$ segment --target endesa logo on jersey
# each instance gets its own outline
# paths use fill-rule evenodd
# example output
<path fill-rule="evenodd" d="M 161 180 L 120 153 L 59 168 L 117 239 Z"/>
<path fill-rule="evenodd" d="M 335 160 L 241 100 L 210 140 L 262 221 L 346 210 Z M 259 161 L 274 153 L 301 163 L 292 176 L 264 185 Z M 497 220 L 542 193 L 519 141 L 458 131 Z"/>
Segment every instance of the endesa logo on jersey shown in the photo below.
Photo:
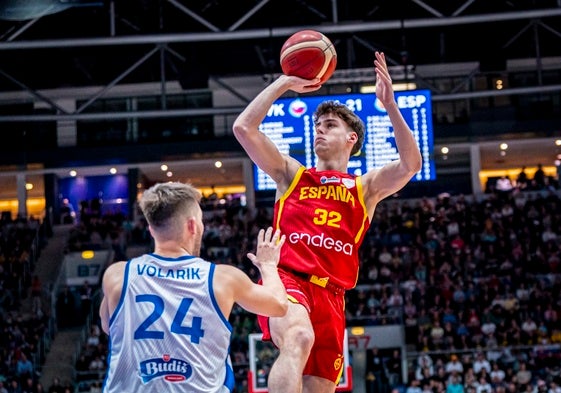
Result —
<path fill-rule="evenodd" d="M 311 246 L 316 247 L 322 248 L 345 254 L 351 256 L 353 253 L 353 244 L 344 242 L 340 240 L 337 240 L 323 234 L 312 235 L 307 233 L 292 232 L 288 235 L 287 240 L 291 243 L 296 245 L 299 241 L 309 247 Z"/>
<path fill-rule="evenodd" d="M 162 377 L 169 382 L 180 382 L 186 380 L 191 376 L 193 371 L 191 366 L 186 362 L 182 360 L 172 358 L 168 355 L 164 355 L 160 358 L 148 359 L 140 363 L 140 376 L 142 379 L 143 383 L 147 383 L 156 378 Z"/>

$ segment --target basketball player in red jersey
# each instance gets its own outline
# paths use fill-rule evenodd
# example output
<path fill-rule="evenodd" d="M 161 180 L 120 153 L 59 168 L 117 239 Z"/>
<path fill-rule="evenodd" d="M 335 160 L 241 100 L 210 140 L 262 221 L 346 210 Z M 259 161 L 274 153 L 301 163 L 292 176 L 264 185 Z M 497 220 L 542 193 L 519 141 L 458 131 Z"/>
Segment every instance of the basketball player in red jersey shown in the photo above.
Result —
<path fill-rule="evenodd" d="M 259 128 L 272 104 L 289 90 L 299 93 L 313 92 L 320 88 L 319 79 L 307 80 L 292 76 L 282 75 L 260 92 L 239 116 L 233 126 L 234 134 L 251 159 L 277 183 L 273 225 L 287 235 L 281 252 L 279 271 L 291 303 L 285 317 L 266 318 L 258 317 L 264 340 L 271 340 L 281 351 L 268 376 L 268 389 L 270 393 L 315 393 L 334 392 L 343 370 L 343 349 L 345 328 L 344 293 L 355 286 L 359 269 L 358 251 L 379 202 L 404 187 L 421 168 L 422 158 L 417 144 L 395 101 L 392 83 L 383 53 L 375 52 L 374 67 L 377 79 L 376 94 L 386 110 L 393 127 L 399 158 L 380 168 L 371 170 L 361 176 L 349 175 L 347 169 L 350 157 L 361 149 L 364 139 L 365 127 L 362 121 L 344 105 L 328 101 L 319 105 L 314 114 L 315 130 L 314 150 L 318 158 L 317 167 L 308 169 L 295 159 L 280 152 L 276 146 Z"/>

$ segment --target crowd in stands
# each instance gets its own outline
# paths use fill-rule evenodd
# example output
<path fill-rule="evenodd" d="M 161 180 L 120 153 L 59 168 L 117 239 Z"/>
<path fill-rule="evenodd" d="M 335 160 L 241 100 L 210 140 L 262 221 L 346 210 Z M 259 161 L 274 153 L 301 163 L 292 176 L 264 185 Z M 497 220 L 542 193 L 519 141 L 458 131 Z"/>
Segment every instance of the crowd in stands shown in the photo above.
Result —
<path fill-rule="evenodd" d="M 540 192 L 522 192 L 515 187 L 509 192 L 492 192 L 479 202 L 462 196 L 443 195 L 435 200 L 424 198 L 418 201 L 394 201 L 380 206 L 362 251 L 362 267 L 357 290 L 347 293 L 348 322 L 364 325 L 403 323 L 409 349 L 408 379 L 390 383 L 390 388 L 401 388 L 409 393 L 432 392 L 543 392 L 558 393 L 561 382 L 561 232 L 561 201 L 557 190 L 545 188 Z M 381 393 L 374 383 L 371 392 Z"/>
<path fill-rule="evenodd" d="M 51 333 L 48 316 L 41 304 L 41 290 L 37 285 L 37 278 L 33 276 L 33 271 L 46 237 L 45 229 L 38 220 L 17 218 L 13 221 L 9 215 L 3 214 L 0 223 L 0 392 L 37 393 L 44 391 L 38 380 L 37 366 L 43 361 L 46 354 L 45 341 Z M 32 300 L 32 305 L 29 312 L 22 311 L 22 304 L 27 300 Z"/>
<path fill-rule="evenodd" d="M 361 267 L 356 289 L 346 292 L 347 325 L 369 326 L 400 324 L 404 326 L 407 346 L 407 371 L 404 379 L 400 352 L 369 349 L 365 382 L 369 393 L 541 393 L 561 393 L 561 201 L 558 190 L 548 187 L 538 190 L 523 190 L 515 186 L 509 190 L 492 190 L 483 197 L 443 194 L 437 197 L 412 200 L 389 199 L 379 205 L 361 251 Z M 257 271 L 246 257 L 247 252 L 254 251 L 257 231 L 271 224 L 272 212 L 268 207 L 253 211 L 235 203 L 221 204 L 219 200 L 205 207 L 205 232 L 201 257 L 217 262 L 237 265 L 257 281 Z M 125 259 L 128 245 L 136 243 L 149 244 L 150 239 L 145 222 L 141 219 L 131 222 L 120 216 L 101 216 L 77 222 L 69 241 L 69 250 L 79 250 L 85 246 L 111 246 L 115 251 L 115 260 Z M 31 358 L 41 322 L 2 318 L 0 325 L 4 332 L 0 367 L 4 385 L 17 381 L 20 386 L 27 383 L 27 373 L 18 374 L 17 361 Z M 106 364 L 107 339 L 94 320 L 88 327 L 89 333 L 77 358 L 75 391 L 100 392 Z M 255 318 L 236 306 L 231 317 L 233 332 L 231 349 L 238 382 L 237 393 L 247 392 L 248 334 L 259 332 Z M 17 298 L 23 293 L 2 287 L 2 314 L 17 309 Z M 2 283 L 9 286 L 7 278 L 17 269 L 6 262 L 5 242 L 2 242 Z M 31 289 L 32 277 L 29 273 L 24 282 Z M 30 370 L 28 364 L 18 369 Z"/>

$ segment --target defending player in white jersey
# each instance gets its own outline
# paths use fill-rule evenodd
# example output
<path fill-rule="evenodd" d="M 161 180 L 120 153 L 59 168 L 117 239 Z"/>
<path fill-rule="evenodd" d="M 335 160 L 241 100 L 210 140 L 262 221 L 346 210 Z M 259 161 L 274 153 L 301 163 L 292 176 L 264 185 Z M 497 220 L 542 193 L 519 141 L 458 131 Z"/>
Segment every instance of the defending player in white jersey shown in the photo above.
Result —
<path fill-rule="evenodd" d="M 231 265 L 215 264 L 199 257 L 204 229 L 199 191 L 187 184 L 170 182 L 156 185 L 145 191 L 140 200 L 140 207 L 149 225 L 149 229 L 155 243 L 154 252 L 137 257 L 127 262 L 117 262 L 111 265 L 104 274 L 102 285 L 104 296 L 100 308 L 102 328 L 109 335 L 110 345 L 107 376 L 103 388 L 103 393 L 184 392 L 232 392 L 234 385 L 234 376 L 229 351 L 232 328 L 228 319 L 234 304 L 238 304 L 249 312 L 273 316 L 284 316 L 288 307 L 287 295 L 277 271 L 280 249 L 286 238 L 271 228 L 259 232 L 256 253 L 247 255 L 260 272 L 264 285 L 257 285 L 241 270 Z"/>

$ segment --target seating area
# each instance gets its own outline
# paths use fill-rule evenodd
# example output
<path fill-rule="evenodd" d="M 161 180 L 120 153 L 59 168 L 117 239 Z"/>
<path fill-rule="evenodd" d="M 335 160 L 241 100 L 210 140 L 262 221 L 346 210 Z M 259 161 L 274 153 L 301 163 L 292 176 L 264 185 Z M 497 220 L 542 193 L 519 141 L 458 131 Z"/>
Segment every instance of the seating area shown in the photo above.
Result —
<path fill-rule="evenodd" d="M 393 354 L 382 351 L 385 384 L 370 383 L 368 371 L 364 380 L 369 391 L 379 393 L 424 391 L 441 392 L 459 383 L 465 391 L 483 392 L 488 383 L 491 391 L 534 391 L 544 384 L 555 393 L 561 377 L 561 295 L 561 233 L 561 199 L 556 189 L 537 191 L 514 190 L 508 194 L 491 192 L 478 200 L 471 196 L 442 194 L 437 197 L 412 200 L 389 199 L 380 204 L 361 251 L 361 269 L 356 288 L 346 294 L 348 326 L 403 325 L 406 333 L 407 353 L 407 379 L 402 378 L 402 370 L 392 360 Z M 23 354 L 35 364 L 43 360 L 36 355 L 46 323 L 41 312 L 28 321 L 17 316 L 21 300 L 30 295 L 34 256 L 37 252 L 37 224 L 34 237 L 29 235 L 29 225 L 3 224 L 3 249 L 2 330 L 10 333 L 4 336 L 2 374 L 5 385 L 15 380 L 22 385 L 30 375 L 17 373 L 17 365 Z M 271 223 L 272 211 L 263 207 L 253 212 L 244 207 L 214 204 L 205 208 L 205 232 L 201 257 L 217 262 L 237 265 L 257 281 L 257 271 L 244 255 L 254 249 L 257 230 Z M 69 249 L 96 244 L 126 253 L 129 246 L 140 243 L 149 248 L 145 222 L 131 223 L 105 217 L 76 225 L 69 238 Z M 96 312 L 91 312 L 84 326 L 83 342 L 76 356 L 74 391 L 99 392 L 106 368 L 107 337 L 100 331 Z M 238 381 L 237 393 L 245 391 L 248 366 L 248 334 L 258 332 L 255 318 L 236 306 L 230 319 L 234 328 L 231 350 Z M 93 311 L 98 304 L 99 288 L 91 289 Z M 22 236 L 18 242 L 9 241 L 17 232 Z M 18 244 L 19 248 L 8 251 L 8 244 Z M 101 229 L 100 222 L 111 230 Z"/>
<path fill-rule="evenodd" d="M 54 330 L 48 311 L 43 303 L 43 288 L 37 278 L 32 275 L 46 237 L 46 229 L 38 220 L 18 218 L 14 220 L 4 213 L 0 222 L 0 333 L 0 386 L 12 389 L 16 386 L 22 387 L 36 384 L 38 377 L 38 368 L 45 358 Z"/>

